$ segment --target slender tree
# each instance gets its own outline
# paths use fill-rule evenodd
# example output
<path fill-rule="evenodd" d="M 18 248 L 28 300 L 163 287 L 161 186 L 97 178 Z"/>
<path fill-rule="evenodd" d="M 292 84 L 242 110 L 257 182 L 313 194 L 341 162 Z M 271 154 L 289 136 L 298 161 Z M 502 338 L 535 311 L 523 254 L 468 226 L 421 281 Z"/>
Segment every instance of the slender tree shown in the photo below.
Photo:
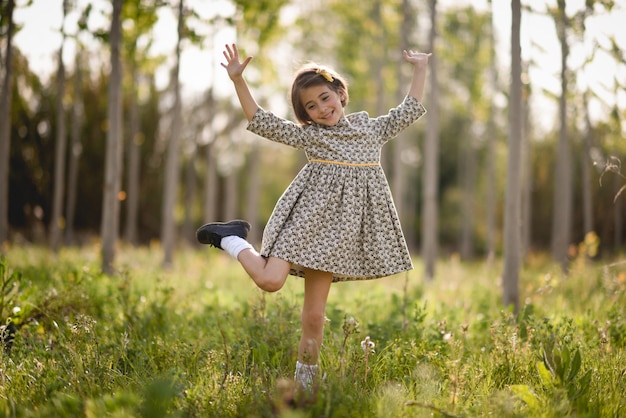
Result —
<path fill-rule="evenodd" d="M 81 131 L 83 124 L 83 116 L 84 110 L 82 92 L 82 69 L 81 69 L 84 53 L 82 46 L 77 41 L 77 48 L 75 58 L 74 73 L 73 77 L 74 81 L 74 94 L 72 106 L 71 139 L 69 158 L 67 194 L 65 224 L 66 222 L 65 237 L 66 244 L 72 244 L 74 241 L 74 223 L 77 197 L 78 175 L 79 161 L 82 150 Z"/>
<path fill-rule="evenodd" d="M 569 75 L 567 64 L 569 49 L 568 32 L 569 20 L 566 13 L 566 0 L 557 0 L 557 7 L 553 12 L 558 37 L 561 49 L 561 68 L 560 72 L 561 92 L 559 98 L 559 139 L 556 157 L 555 188 L 553 204 L 551 251 L 553 259 L 557 261 L 566 272 L 568 266 L 568 251 L 571 238 L 572 200 L 573 191 L 572 186 L 571 147 L 567 127 L 567 102 Z"/>
<path fill-rule="evenodd" d="M 14 28 L 13 13 L 15 6 L 15 0 L 9 0 L 5 5 L 0 6 L 3 10 L 2 23 L 2 29 L 6 31 L 6 44 L 4 56 L 4 68 L 2 82 L 2 89 L 0 97 L 0 251 L 2 251 L 4 242 L 8 240 L 9 234 L 9 215 L 8 211 L 9 189 L 9 170 L 11 135 L 11 119 L 12 85 L 12 45 Z"/>
<path fill-rule="evenodd" d="M 402 223 L 405 227 L 404 229 L 408 244 L 415 242 L 414 236 L 412 238 L 414 216 L 412 216 L 413 211 L 407 207 L 407 201 L 410 200 L 408 195 L 410 192 L 407 187 L 407 174 L 406 165 L 403 160 L 408 144 L 404 143 L 408 138 L 408 133 L 405 131 L 400 134 L 398 138 L 391 143 L 392 147 L 393 172 L 394 174 L 391 180 L 391 189 L 396 201 L 398 213 Z M 400 41 L 399 50 L 415 49 L 410 43 L 410 36 L 414 18 L 414 14 L 409 0 L 402 0 L 400 6 L 402 11 L 399 38 Z M 397 67 L 397 78 L 398 82 L 396 94 L 396 99 L 399 104 L 406 94 L 406 78 L 404 70 L 406 68 L 400 63 Z M 410 224 L 411 228 L 407 228 Z"/>
<path fill-rule="evenodd" d="M 463 191 L 463 196 L 461 204 L 461 224 L 459 248 L 459 254 L 463 260 L 471 260 L 474 256 L 475 239 L 474 235 L 475 223 L 476 189 L 477 165 L 478 163 L 476 139 L 469 135 L 466 139 L 459 144 L 460 151 L 459 168 L 458 172 L 460 185 Z M 468 106 L 469 115 L 475 114 L 474 105 L 470 99 Z"/>
<path fill-rule="evenodd" d="M 238 196 L 239 192 L 239 183 L 238 181 L 240 173 L 234 166 L 231 172 L 226 175 L 225 182 L 225 187 L 226 195 L 225 193 L 224 205 L 223 209 L 225 214 L 226 219 L 232 219 L 236 217 L 238 212 L 238 206 L 239 200 Z"/>
<path fill-rule="evenodd" d="M 522 113 L 521 51 L 520 40 L 521 12 L 520 0 L 511 0 L 512 17 L 511 36 L 511 81 L 510 88 L 508 158 L 505 203 L 504 226 L 504 270 L 502 275 L 503 287 L 503 302 L 505 306 L 512 306 L 516 313 L 519 307 L 519 273 L 521 258 L 521 164 L 519 157 L 521 149 Z"/>
<path fill-rule="evenodd" d="M 138 245 L 138 218 L 140 204 L 141 168 L 141 151 L 145 138 L 141 123 L 141 104 L 139 98 L 139 90 L 144 80 L 143 74 L 154 71 L 154 65 L 162 60 L 160 56 L 150 60 L 147 56 L 152 44 L 152 33 L 157 20 L 157 11 L 163 4 L 158 0 L 152 0 L 148 2 L 140 0 L 133 0 L 124 2 L 122 17 L 134 23 L 123 29 L 124 62 L 127 69 L 125 81 L 125 95 L 128 106 L 128 124 L 129 130 L 126 145 L 126 175 L 124 207 L 125 211 L 124 240 L 133 245 Z"/>
<path fill-rule="evenodd" d="M 91 3 L 82 10 L 81 15 L 78 21 L 78 28 L 74 37 L 76 49 L 75 54 L 73 81 L 73 94 L 71 120 L 71 140 L 67 181 L 67 190 L 65 224 L 65 242 L 71 244 L 75 242 L 74 226 L 76 209 L 79 178 L 79 163 L 83 148 L 82 133 L 85 118 L 84 117 L 85 110 L 83 94 L 83 63 L 85 59 L 86 53 L 84 46 L 80 39 L 82 34 L 88 30 L 87 24 L 92 8 Z"/>
<path fill-rule="evenodd" d="M 492 100 L 488 114 L 486 132 L 486 197 L 485 208 L 486 214 L 485 218 L 486 224 L 486 243 L 487 260 L 490 266 L 495 258 L 496 248 L 496 166 L 495 162 L 496 158 L 495 154 L 496 138 L 496 128 L 495 115 L 497 107 Z M 495 57 L 495 31 L 493 13 L 493 2 L 489 0 L 491 18 L 489 26 L 489 36 L 488 40 L 490 47 L 489 66 L 489 79 L 488 84 L 493 92 L 498 91 L 497 64 Z"/>
<path fill-rule="evenodd" d="M 260 143 L 256 140 L 252 145 L 252 149 L 248 156 L 247 163 L 246 165 L 250 174 L 248 178 L 248 186 L 246 194 L 246 199 L 245 218 L 251 220 L 258 221 L 259 217 L 259 205 L 257 204 L 261 191 L 261 176 L 258 175 L 261 169 L 261 162 Z M 251 233 L 249 238 L 251 242 L 260 242 L 261 238 L 258 227 L 251 231 Z"/>
<path fill-rule="evenodd" d="M 215 135 L 212 128 L 209 123 L 206 131 L 208 135 L 204 158 L 206 166 L 205 171 L 203 196 L 204 194 L 203 209 L 203 219 L 207 222 L 217 219 L 217 184 L 218 180 L 215 157 L 214 156 L 214 147 Z M 213 94 L 213 88 L 208 90 L 207 107 L 209 115 L 214 115 L 216 106 Z"/>
<path fill-rule="evenodd" d="M 618 106 L 620 102 L 619 97 L 626 89 L 626 81 L 622 75 L 626 73 L 626 53 L 620 45 L 615 37 L 611 37 L 609 40 L 608 54 L 614 59 L 618 69 L 614 76 L 612 89 L 613 99 L 613 106 L 609 113 L 610 130 L 614 133 L 614 138 L 622 138 L 623 126 L 623 121 L 626 120 L 626 111 Z M 614 251 L 621 253 L 623 251 L 624 233 L 624 196 L 620 193 L 623 193 L 623 179 L 618 176 L 614 176 L 614 195 L 620 199 L 614 199 L 613 208 L 613 245 Z M 613 7 L 613 2 L 605 0 L 597 0 L 598 3 L 608 5 L 609 10 Z"/>
<path fill-rule="evenodd" d="M 126 193 L 126 213 L 124 239 L 129 243 L 136 246 L 138 242 L 138 217 L 140 193 L 140 174 L 141 164 L 140 155 L 144 137 L 141 131 L 140 116 L 140 112 L 137 95 L 137 86 L 139 83 L 139 77 L 136 63 L 134 62 L 134 58 L 130 57 L 130 64 L 131 90 L 128 96 L 129 102 L 129 126 L 130 134 L 127 143 L 127 170 Z"/>
<path fill-rule="evenodd" d="M 521 180 L 522 188 L 522 228 L 521 253 L 522 261 L 527 256 L 531 249 L 532 235 L 532 196 L 533 186 L 532 155 L 533 149 L 530 132 L 531 124 L 531 120 L 529 104 L 531 90 L 529 84 L 524 83 L 522 87 L 522 131 L 521 135 L 522 147 L 521 162 L 522 160 L 522 176 Z M 527 68 L 524 68 L 523 72 L 527 72 Z"/>
<path fill-rule="evenodd" d="M 624 206 L 623 199 L 618 199 L 614 201 L 613 220 L 614 225 L 613 228 L 614 231 L 613 236 L 613 244 L 616 252 L 622 250 L 623 241 L 624 211 Z M 613 181 L 613 192 L 614 196 L 617 196 L 623 186 L 623 180 L 618 176 L 614 176 Z"/>
<path fill-rule="evenodd" d="M 593 129 L 589 112 L 589 93 L 583 94 L 583 105 L 585 128 L 583 143 L 583 158 L 581 163 L 582 173 L 582 189 L 583 211 L 583 231 L 585 235 L 594 231 L 592 191 L 591 168 L 591 151 L 592 145 Z"/>
<path fill-rule="evenodd" d="M 434 52 L 429 61 L 429 81 L 430 91 L 428 105 L 427 129 L 424 144 L 424 164 L 422 208 L 423 217 L 422 222 L 422 256 L 424 260 L 426 280 L 433 280 L 435 273 L 435 267 L 438 249 L 438 177 L 439 155 L 439 90 L 437 65 L 438 59 L 435 51 L 437 35 L 436 25 L 437 19 L 437 0 L 429 0 L 431 25 L 429 39 L 429 51 Z"/>
<path fill-rule="evenodd" d="M 385 62 L 387 61 L 385 44 L 387 35 L 383 21 L 381 0 L 371 0 L 370 19 L 373 24 L 370 28 L 371 34 L 375 40 L 363 53 L 368 56 L 368 61 L 371 62 L 371 72 L 374 82 L 375 112 L 377 115 L 384 114 L 386 110 L 384 68 Z M 382 166 L 390 176 L 392 184 L 396 173 L 396 165 L 397 161 L 390 161 L 387 157 L 387 149 L 383 150 Z M 392 147 L 398 144 L 391 144 Z"/>
<path fill-rule="evenodd" d="M 57 115 L 56 119 L 57 123 L 54 172 L 53 201 L 52 214 L 50 222 L 50 246 L 53 251 L 57 251 L 62 243 L 63 231 L 65 227 L 65 220 L 63 217 L 63 204 L 65 193 L 65 179 L 66 163 L 67 141 L 66 115 L 64 102 L 65 88 L 65 66 L 63 60 L 63 52 L 66 39 L 65 22 L 69 9 L 69 0 L 64 0 L 62 4 L 63 11 L 61 25 L 61 44 L 59 48 L 58 55 L 56 105 L 57 111 Z"/>
<path fill-rule="evenodd" d="M 112 0 L 113 8 L 109 40 L 111 52 L 110 56 L 111 68 L 108 91 L 107 120 L 108 124 L 106 146 L 106 159 L 101 229 L 102 249 L 102 270 L 107 274 L 112 274 L 115 255 L 115 247 L 118 236 L 119 220 L 119 200 L 118 196 L 121 188 L 123 147 L 122 128 L 122 68 L 120 55 L 121 43 L 121 12 L 123 0 Z"/>
<path fill-rule="evenodd" d="M 174 103 L 172 111 L 172 125 L 170 131 L 167 153 L 165 176 L 162 216 L 161 240 L 164 252 L 164 259 L 163 264 L 166 268 L 170 267 L 173 261 L 173 255 L 176 237 L 176 226 L 174 214 L 175 206 L 178 194 L 178 189 L 180 177 L 180 154 L 181 116 L 181 97 L 179 76 L 184 24 L 184 0 L 179 0 L 178 7 L 178 18 L 177 41 L 175 51 L 175 63 L 172 78 L 174 99 Z"/>
<path fill-rule="evenodd" d="M 581 166 L 582 197 L 583 217 L 583 233 L 586 235 L 595 231 L 594 221 L 593 200 L 593 194 L 592 165 L 594 162 L 591 156 L 594 132 L 594 128 L 591 119 L 589 105 L 591 100 L 594 96 L 591 88 L 587 85 L 587 89 L 583 92 L 581 104 L 584 124 L 583 151 Z M 593 16 L 599 11 L 606 12 L 610 12 L 616 4 L 613 0 L 590 0 L 585 2 L 585 8 L 578 13 L 579 18 L 574 28 L 580 36 L 582 43 L 587 35 L 586 26 L 586 22 L 588 18 Z M 596 39 L 588 57 L 583 64 L 583 70 L 589 63 L 593 62 L 597 52 L 603 48 L 598 48 L 598 43 Z M 577 72 L 578 73 L 585 74 L 585 71 Z M 617 60 L 618 63 L 620 59 L 618 55 Z"/>
<path fill-rule="evenodd" d="M 489 13 L 477 12 L 473 7 L 466 7 L 460 12 L 454 8 L 446 12 L 443 19 L 444 27 L 449 35 L 445 39 L 447 47 L 442 51 L 443 59 L 447 59 L 449 63 L 447 67 L 452 71 L 449 91 L 456 91 L 461 100 L 452 99 L 453 103 L 465 109 L 465 115 L 461 116 L 464 127 L 462 137 L 456 142 L 457 154 L 457 179 L 462 194 L 460 205 L 459 253 L 463 259 L 472 259 L 475 254 L 475 235 L 477 220 L 475 215 L 477 203 L 477 181 L 479 166 L 479 149 L 484 143 L 482 133 L 487 122 L 487 118 L 490 93 L 486 88 L 492 56 L 491 52 L 492 48 L 490 29 L 491 21 Z M 466 39 L 473 39 L 469 44 Z"/>
<path fill-rule="evenodd" d="M 181 232 L 184 239 L 183 242 L 192 244 L 196 242 L 194 231 L 195 231 L 195 226 L 193 223 L 193 211 L 197 185 L 196 167 L 197 153 L 195 148 L 188 147 L 190 148 L 185 152 L 184 175 L 184 190 L 183 199 L 184 217 Z"/>
<path fill-rule="evenodd" d="M 622 137 L 623 127 L 623 121 L 626 120 L 626 111 L 619 108 L 619 97 L 626 89 L 626 80 L 620 78 L 617 74 L 620 74 L 619 69 L 614 79 L 613 84 L 614 105 L 610 113 L 610 119 L 612 130 L 618 138 Z M 623 198 L 621 194 L 619 199 L 615 200 L 613 207 L 614 231 L 613 243 L 615 252 L 619 252 L 623 251 L 622 245 L 623 241 L 624 209 Z M 626 66 L 626 54 L 617 42 L 615 38 L 610 40 L 611 46 L 609 52 L 621 70 L 621 75 L 625 74 Z M 621 179 L 615 176 L 615 197 L 622 190 L 623 184 L 621 184 Z"/>

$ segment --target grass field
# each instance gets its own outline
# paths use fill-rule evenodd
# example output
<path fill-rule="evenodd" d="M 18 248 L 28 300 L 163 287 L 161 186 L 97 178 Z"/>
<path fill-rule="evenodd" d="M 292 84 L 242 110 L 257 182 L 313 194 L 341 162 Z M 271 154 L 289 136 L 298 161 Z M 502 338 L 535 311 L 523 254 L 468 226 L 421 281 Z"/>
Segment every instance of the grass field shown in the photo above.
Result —
<path fill-rule="evenodd" d="M 37 247 L 9 247 L 0 263 L 0 318 L 4 323 L 0 367 L 0 417 L 447 417 L 493 416 L 498 417 L 626 417 L 626 263 L 574 261 L 569 275 L 564 276 L 556 266 L 540 258 L 530 260 L 521 275 L 521 310 L 516 316 L 500 304 L 499 264 L 461 263 L 453 258 L 439 261 L 436 281 L 424 284 L 418 259 L 414 271 L 387 279 L 334 284 L 329 299 L 321 366 L 324 376 L 313 398 L 292 400 L 293 376 L 299 332 L 299 315 L 303 286 L 300 278 L 289 278 L 285 288 L 276 294 L 262 294 L 235 262 L 216 250 L 180 250 L 173 270 L 162 272 L 160 247 L 121 248 L 116 255 L 120 273 L 112 278 L 99 273 L 99 249 L 96 245 L 79 249 L 65 249 L 56 255 Z M 368 336 L 373 345 L 362 344 Z"/>

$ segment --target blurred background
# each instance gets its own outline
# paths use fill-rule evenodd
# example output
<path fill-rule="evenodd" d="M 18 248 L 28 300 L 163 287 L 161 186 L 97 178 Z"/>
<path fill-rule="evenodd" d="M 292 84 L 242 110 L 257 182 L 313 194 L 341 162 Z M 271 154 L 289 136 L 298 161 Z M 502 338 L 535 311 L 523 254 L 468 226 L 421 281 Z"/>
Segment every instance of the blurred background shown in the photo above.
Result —
<path fill-rule="evenodd" d="M 58 247 L 92 242 L 111 229 L 116 238 L 136 246 L 165 241 L 174 246 L 195 245 L 195 229 L 205 222 L 244 217 L 254 224 L 251 239 L 256 244 L 277 199 L 306 160 L 302 153 L 248 134 L 245 119 L 221 62 L 224 43 L 238 42 L 242 54 L 254 56 L 245 76 L 261 106 L 293 121 L 288 96 L 294 68 L 309 60 L 331 65 L 350 82 L 349 112 L 365 110 L 372 116 L 383 114 L 403 100 L 410 81 L 411 67 L 402 61 L 403 48 L 434 52 L 424 103 L 430 113 L 384 148 L 383 162 L 411 249 L 419 251 L 424 228 L 434 227 L 423 220 L 425 162 L 436 160 L 437 241 L 441 252 L 469 260 L 501 254 L 509 129 L 509 88 L 511 81 L 511 3 L 506 1 L 402 0 L 170 0 L 126 0 L 119 11 L 120 38 L 116 40 L 113 28 L 116 1 L 1 0 L 0 50 L 3 110 L 0 115 L 0 163 L 6 176 L 0 177 L 1 205 L 0 241 L 12 246 L 33 243 Z M 571 255 L 585 239 L 595 242 L 594 256 L 624 252 L 624 218 L 622 161 L 625 153 L 626 79 L 626 8 L 623 3 L 606 0 L 526 0 L 521 2 L 522 115 L 522 233 L 524 254 L 552 251 L 559 244 Z M 423 150 L 427 134 L 438 142 L 434 157 Z M 107 169 L 110 141 L 116 141 L 115 165 Z M 108 192 L 116 199 L 112 217 L 106 214 Z M 119 85 L 119 101 L 111 102 L 111 86 Z M 111 131 L 111 114 L 122 116 Z M 565 228 L 553 228 L 564 218 Z"/>

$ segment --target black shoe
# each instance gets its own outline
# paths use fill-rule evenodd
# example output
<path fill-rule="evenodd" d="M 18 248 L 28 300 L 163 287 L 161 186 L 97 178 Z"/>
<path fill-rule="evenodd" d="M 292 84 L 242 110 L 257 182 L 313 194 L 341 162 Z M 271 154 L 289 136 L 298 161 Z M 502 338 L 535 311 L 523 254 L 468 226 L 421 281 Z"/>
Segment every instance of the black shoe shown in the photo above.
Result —
<path fill-rule="evenodd" d="M 241 238 L 246 239 L 248 232 L 250 229 L 250 225 L 247 221 L 241 220 L 234 220 L 226 223 L 218 222 L 205 224 L 196 231 L 196 236 L 198 241 L 203 244 L 207 244 L 217 248 L 222 249 L 220 245 L 222 238 L 229 236 L 238 236 Z"/>

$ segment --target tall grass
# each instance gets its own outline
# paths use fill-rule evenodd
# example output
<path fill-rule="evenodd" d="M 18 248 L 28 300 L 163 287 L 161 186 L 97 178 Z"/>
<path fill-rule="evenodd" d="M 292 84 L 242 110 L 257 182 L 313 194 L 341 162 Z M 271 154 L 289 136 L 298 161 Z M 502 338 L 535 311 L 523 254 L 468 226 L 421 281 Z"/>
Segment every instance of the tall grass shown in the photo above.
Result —
<path fill-rule="evenodd" d="M 575 262 L 568 276 L 563 276 L 557 266 L 535 257 L 521 275 L 522 309 L 516 317 L 500 305 L 499 265 L 463 264 L 454 259 L 441 260 L 434 283 L 423 283 L 419 264 L 409 274 L 373 281 L 334 284 L 330 294 L 321 364 L 323 378 L 313 398 L 301 399 L 293 396 L 293 369 L 295 364 L 303 286 L 300 278 L 290 278 L 284 289 L 275 294 L 260 293 L 237 264 L 216 250 L 181 250 L 171 271 L 162 271 L 160 248 L 124 248 L 118 255 L 119 273 L 111 277 L 99 273 L 98 250 L 95 246 L 52 253 L 38 247 L 12 247 L 0 264 L 0 314 L 4 323 L 0 367 L 0 416 L 15 417 L 212 417 L 246 416 L 315 417 L 528 416 L 537 417 L 588 416 L 616 417 L 626 414 L 626 265 Z"/>

